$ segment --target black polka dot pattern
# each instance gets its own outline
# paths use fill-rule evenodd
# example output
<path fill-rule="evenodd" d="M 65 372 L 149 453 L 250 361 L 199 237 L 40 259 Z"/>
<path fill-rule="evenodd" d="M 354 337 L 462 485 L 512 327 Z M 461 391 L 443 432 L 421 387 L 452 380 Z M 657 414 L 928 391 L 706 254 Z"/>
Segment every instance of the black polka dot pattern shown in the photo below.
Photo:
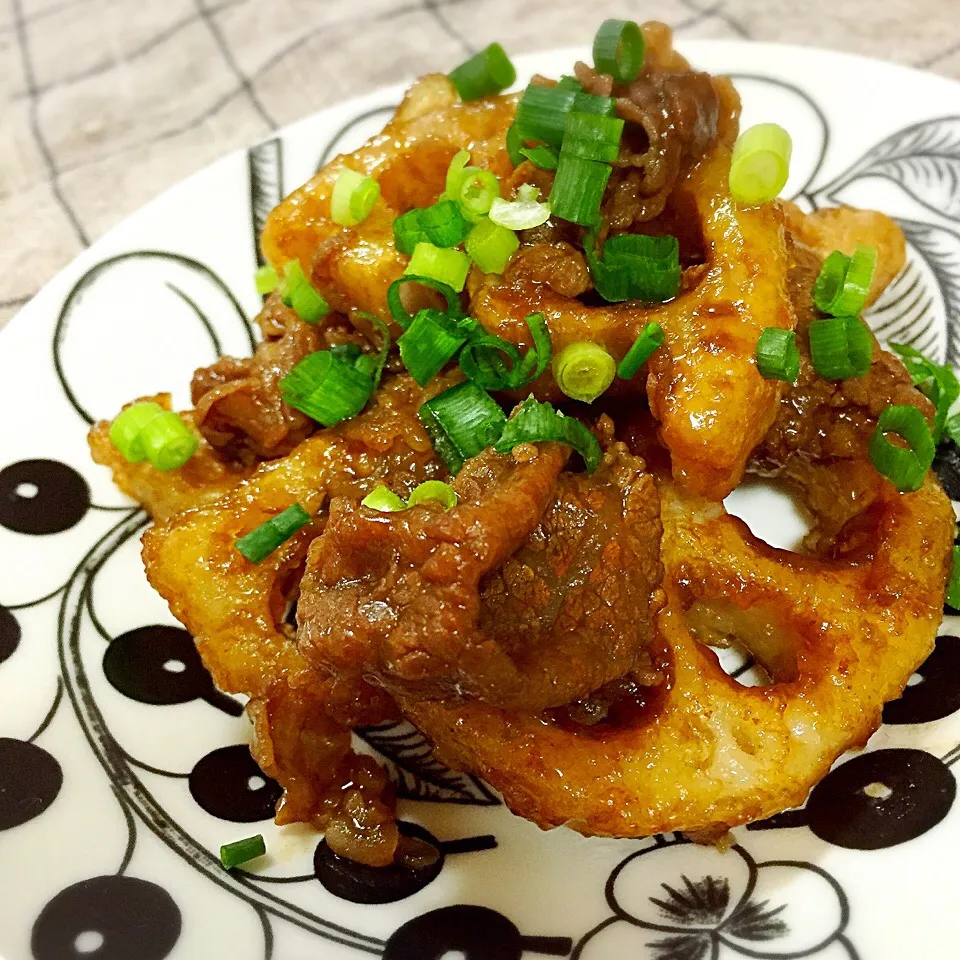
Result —
<path fill-rule="evenodd" d="M 352 861 L 333 853 L 323 839 L 317 846 L 314 858 L 315 876 L 329 892 L 342 899 L 361 904 L 378 904 L 394 902 L 410 896 L 422 889 L 435 879 L 443 868 L 444 856 L 440 843 L 433 835 L 420 826 L 400 820 L 398 824 L 401 835 L 424 841 L 434 847 L 438 854 L 436 862 L 417 870 L 398 863 L 384 867 L 372 867 Z"/>
<path fill-rule="evenodd" d="M 61 891 L 45 906 L 33 927 L 31 943 L 34 960 L 72 960 L 80 957 L 92 960 L 162 960 L 171 953 L 181 933 L 181 913 L 175 902 L 165 890 L 151 882 L 127 876 L 102 876 L 79 882 Z"/>
<path fill-rule="evenodd" d="M 384 960 L 438 960 L 448 953 L 461 953 L 466 960 L 519 960 L 523 952 L 523 938 L 516 926 L 499 912 L 479 906 L 457 905 L 435 910 L 409 921 L 393 933 L 386 943 L 383 954 Z"/>
<path fill-rule="evenodd" d="M 828 842 L 844 847 L 861 850 L 882 849 L 910 841 L 936 826 L 948 814 L 956 795 L 956 783 L 949 769 L 936 757 L 923 751 L 912 749 L 883 749 L 856 757 L 833 770 L 814 788 L 806 807 L 807 822 L 814 833 Z"/>
<path fill-rule="evenodd" d="M 241 744 L 218 749 L 206 755 L 195 765 L 189 777 L 189 789 L 194 799 L 205 811 L 218 818 L 233 822 L 246 823 L 272 819 L 282 790 L 277 782 L 263 774 L 253 759 L 247 746 Z"/>
<path fill-rule="evenodd" d="M 945 635 L 937 638 L 935 651 L 916 672 L 917 682 L 907 686 L 899 699 L 886 704 L 883 714 L 884 723 L 891 724 L 927 723 L 944 718 L 960 710 L 960 637 Z"/>
<path fill-rule="evenodd" d="M 0 606 L 0 664 L 11 657 L 18 647 L 21 636 L 21 630 L 18 620 L 11 611 L 4 607 Z"/>
<path fill-rule="evenodd" d="M 86 514 L 90 506 L 90 493 L 87 483 L 77 471 L 58 461 L 43 459 L 19 461 L 0 471 L 0 525 L 14 532 L 33 535 L 44 535 L 58 533 L 75 526 Z"/>
<path fill-rule="evenodd" d="M 41 814 L 56 800 L 63 782 L 63 774 L 59 762 L 45 750 L 35 744 L 11 738 L 0 738 L 0 830 L 13 828 L 32 820 Z"/>

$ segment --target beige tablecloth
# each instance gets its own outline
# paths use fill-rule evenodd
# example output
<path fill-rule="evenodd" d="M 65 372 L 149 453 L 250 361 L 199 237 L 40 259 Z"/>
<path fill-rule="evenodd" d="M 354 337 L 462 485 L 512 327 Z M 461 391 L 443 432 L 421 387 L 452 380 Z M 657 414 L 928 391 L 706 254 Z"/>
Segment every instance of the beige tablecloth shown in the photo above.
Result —
<path fill-rule="evenodd" d="M 0 100 L 3 106 L 0 145 L 0 326 L 58 269 L 105 230 L 165 188 L 225 152 L 338 99 L 423 72 L 449 69 L 473 50 L 497 38 L 513 53 L 586 42 L 598 22 L 609 16 L 667 20 L 681 37 L 738 37 L 826 46 L 890 59 L 960 77 L 960 0 L 598 0 L 576 3 L 571 0 L 0 0 Z"/>

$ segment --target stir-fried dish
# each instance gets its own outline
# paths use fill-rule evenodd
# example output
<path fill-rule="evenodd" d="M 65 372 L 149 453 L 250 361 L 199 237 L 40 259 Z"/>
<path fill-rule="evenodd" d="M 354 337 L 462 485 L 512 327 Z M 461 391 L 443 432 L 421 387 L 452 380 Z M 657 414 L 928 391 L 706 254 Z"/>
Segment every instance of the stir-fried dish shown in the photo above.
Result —
<path fill-rule="evenodd" d="M 861 315 L 905 264 L 901 229 L 883 214 L 844 208 L 807 213 L 778 197 L 788 179 L 791 137 L 773 121 L 739 132 L 739 99 L 731 81 L 692 70 L 662 24 L 606 21 L 594 39 L 593 64 L 573 63 L 571 76 L 534 78 L 521 94 L 504 94 L 516 72 L 496 43 L 452 72 L 419 79 L 379 136 L 328 165 L 274 209 L 262 237 L 260 344 L 251 358 L 223 358 L 193 376 L 193 410 L 174 414 L 166 396 L 140 399 L 91 432 L 92 454 L 155 519 L 143 540 L 147 576 L 191 634 L 217 685 L 248 697 L 256 762 L 285 789 L 276 820 L 315 824 L 335 853 L 372 865 L 430 860 L 422 842 L 398 835 L 392 782 L 372 757 L 351 751 L 351 728 L 405 718 L 421 729 L 446 763 L 487 779 L 515 812 L 546 828 L 564 824 L 586 834 L 633 838 L 676 829 L 710 842 L 730 828 L 799 804 L 842 752 L 863 744 L 933 645 L 946 595 L 960 596 L 953 565 L 954 511 L 930 469 L 939 439 L 960 432 L 949 411 L 960 393 L 956 376 L 908 347 L 883 351 Z M 722 503 L 748 474 L 780 479 L 811 522 L 802 550 L 790 553 L 761 543 Z M 748 687 L 723 671 L 714 647 L 742 644 L 762 668 L 764 682 Z"/>

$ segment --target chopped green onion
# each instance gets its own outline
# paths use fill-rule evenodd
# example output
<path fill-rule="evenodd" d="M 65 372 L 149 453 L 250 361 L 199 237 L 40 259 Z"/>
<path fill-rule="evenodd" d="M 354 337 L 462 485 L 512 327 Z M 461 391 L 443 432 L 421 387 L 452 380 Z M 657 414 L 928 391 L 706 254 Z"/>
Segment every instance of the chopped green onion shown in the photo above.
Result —
<path fill-rule="evenodd" d="M 566 117 L 573 105 L 577 92 L 560 86 L 548 87 L 531 83 L 525 90 L 518 103 L 515 124 L 522 139 L 559 148 L 563 139 Z"/>
<path fill-rule="evenodd" d="M 611 171 L 610 165 L 561 152 L 560 158 L 549 201 L 554 216 L 585 226 L 595 225 L 599 220 L 602 200 Z"/>
<path fill-rule="evenodd" d="M 262 834 L 220 846 L 220 858 L 223 868 L 231 869 L 264 855 L 266 851 L 265 842 Z"/>
<path fill-rule="evenodd" d="M 196 452 L 198 445 L 198 438 L 183 422 L 179 415 L 170 411 L 165 411 L 146 422 L 139 433 L 139 440 L 146 457 L 157 471 L 168 471 L 182 467 Z"/>
<path fill-rule="evenodd" d="M 492 43 L 456 68 L 448 75 L 462 101 L 474 100 L 499 93 L 514 83 L 516 79 L 516 70 L 500 43 Z"/>
<path fill-rule="evenodd" d="M 616 364 L 612 356 L 598 344 L 587 341 L 569 344 L 553 360 L 553 374 L 559 389 L 566 395 L 575 400 L 591 403 L 607 390 L 613 381 L 616 371 Z"/>
<path fill-rule="evenodd" d="M 632 379 L 652 355 L 665 341 L 664 331 L 658 323 L 652 322 L 647 324 L 643 331 L 638 336 L 618 366 L 617 375 L 623 379 Z"/>
<path fill-rule="evenodd" d="M 917 408 L 907 405 L 893 405 L 885 409 L 880 416 L 869 446 L 870 458 L 877 470 L 886 477 L 902 492 L 917 490 L 923 483 L 926 473 L 934 460 L 935 446 L 929 425 L 925 417 Z M 908 449 L 893 443 L 886 438 L 888 433 L 895 433 L 908 444 Z"/>
<path fill-rule="evenodd" d="M 129 463 L 143 462 L 147 457 L 141 438 L 142 431 L 149 423 L 164 413 L 164 409 L 154 402 L 145 401 L 134 404 L 121 411 L 110 426 L 109 439 Z"/>
<path fill-rule="evenodd" d="M 449 510 L 456 506 L 458 499 L 456 493 L 450 485 L 442 481 L 434 480 L 429 480 L 420 484 L 411 492 L 408 502 L 409 508 L 429 502 L 439 502 L 445 510 Z"/>
<path fill-rule="evenodd" d="M 264 296 L 274 291 L 280 285 L 280 279 L 275 268 L 269 264 L 264 264 L 255 272 L 255 282 L 257 293 Z"/>
<path fill-rule="evenodd" d="M 284 267 L 284 279 L 280 287 L 281 296 L 285 305 L 292 308 L 302 320 L 308 323 L 316 322 L 331 311 L 325 299 L 313 287 L 305 275 L 299 260 L 294 259 L 287 262 Z"/>
<path fill-rule="evenodd" d="M 450 163 L 446 174 L 445 189 L 442 199 L 457 200 L 461 184 L 465 176 L 470 157 L 469 151 L 461 149 L 455 154 Z"/>
<path fill-rule="evenodd" d="M 422 242 L 417 244 L 405 272 L 408 276 L 427 277 L 447 285 L 457 292 L 462 292 L 470 266 L 470 258 L 460 250 L 440 248 L 428 242 Z"/>
<path fill-rule="evenodd" d="M 298 363 L 280 382 L 280 392 L 286 403 L 327 427 L 332 426 L 359 413 L 367 403 L 374 388 L 372 376 L 356 369 L 352 362 L 327 350 L 311 353 Z"/>
<path fill-rule="evenodd" d="M 421 211 L 420 223 L 427 235 L 427 240 L 439 248 L 455 247 L 462 243 L 471 229 L 471 224 L 463 215 L 457 203 L 450 200 L 442 200 Z"/>
<path fill-rule="evenodd" d="M 738 203 L 753 206 L 773 201 L 780 193 L 787 182 L 792 151 L 792 141 L 790 135 L 782 126 L 772 123 L 754 125 L 739 136 L 733 150 L 729 175 L 729 186 L 731 194 Z"/>
<path fill-rule="evenodd" d="M 472 229 L 465 242 L 465 251 L 484 273 L 502 273 L 513 254 L 519 248 L 519 240 L 514 232 L 488 218 L 483 218 Z"/>
<path fill-rule="evenodd" d="M 550 147 L 543 145 L 537 145 L 533 147 L 523 147 L 519 148 L 519 152 L 521 159 L 525 157 L 541 169 L 552 170 L 556 170 L 558 164 L 559 156 L 558 151 Z"/>
<path fill-rule="evenodd" d="M 367 218 L 380 195 L 380 185 L 373 179 L 344 166 L 339 173 L 334 185 L 331 198 L 331 217 L 335 223 L 344 226 L 355 226 Z"/>
<path fill-rule="evenodd" d="M 378 485 L 373 491 L 361 500 L 361 505 L 380 512 L 397 512 L 407 509 L 407 503 L 399 496 L 384 485 Z"/>
<path fill-rule="evenodd" d="M 576 92 L 582 92 L 582 86 L 575 76 L 568 75 L 563 75 L 555 85 L 558 89 Z"/>
<path fill-rule="evenodd" d="M 467 460 L 493 444 L 500 436 L 506 419 L 496 400 L 471 381 L 465 381 L 430 399 L 420 407 L 418 414 L 432 441 L 435 451 L 443 460 L 452 474 L 456 474 Z"/>
<path fill-rule="evenodd" d="M 960 547 L 954 545 L 952 556 L 952 563 L 950 576 L 948 581 L 945 602 L 955 610 L 960 611 Z"/>
<path fill-rule="evenodd" d="M 422 219 L 423 210 L 419 209 L 412 209 L 393 220 L 393 229 L 395 246 L 398 251 L 408 255 L 412 253 L 418 243 L 430 240 L 423 226 Z"/>
<path fill-rule="evenodd" d="M 582 455 L 588 471 L 592 473 L 600 463 L 602 452 L 596 437 L 579 421 L 555 410 L 550 403 L 540 403 L 531 395 L 519 407 L 503 428 L 500 438 L 494 445 L 495 450 L 502 453 L 509 452 L 520 443 L 556 442 L 570 446 Z"/>
<path fill-rule="evenodd" d="M 571 111 L 586 114 L 595 114 L 603 116 L 612 117 L 616 116 L 616 102 L 614 98 L 595 95 L 582 92 L 577 92 L 571 107 Z"/>
<path fill-rule="evenodd" d="M 387 324 L 377 316 L 364 312 L 358 311 L 357 315 L 365 319 L 377 330 L 381 338 L 380 347 L 375 355 L 365 354 L 353 360 L 355 368 L 371 377 L 374 391 L 379 386 L 383 370 L 388 359 L 391 345 L 391 336 Z M 338 348 L 334 347 L 330 351 L 335 353 Z"/>
<path fill-rule="evenodd" d="M 301 505 L 295 503 L 280 513 L 261 524 L 252 531 L 234 542 L 236 549 L 251 563 L 258 564 L 298 531 L 312 520 L 311 516 Z"/>
<path fill-rule="evenodd" d="M 462 179 L 457 197 L 457 201 L 464 216 L 471 222 L 475 222 L 488 213 L 495 199 L 499 197 L 499 181 L 493 173 L 487 170 L 476 168 L 471 171 Z"/>
<path fill-rule="evenodd" d="M 549 203 L 544 203 L 528 200 L 521 200 L 507 201 L 497 197 L 490 209 L 489 218 L 494 223 L 512 230 L 520 230 L 529 229 L 543 224 L 550 218 L 551 210 Z"/>
<path fill-rule="evenodd" d="M 936 407 L 936 413 L 933 433 L 935 442 L 940 444 L 945 430 L 952 438 L 960 422 L 957 417 L 949 418 L 950 409 L 960 396 L 960 382 L 950 366 L 936 364 L 913 347 L 905 344 L 889 343 L 890 348 L 899 354 L 911 378 L 913 385 L 918 387 Z"/>
<path fill-rule="evenodd" d="M 608 18 L 598 29 L 593 42 L 593 56 L 595 68 L 599 73 L 612 75 L 615 80 L 621 83 L 632 83 L 637 77 L 643 65 L 645 54 L 645 37 L 636 22 Z"/>
<path fill-rule="evenodd" d="M 392 283 L 387 292 L 387 304 L 393 318 L 401 328 L 406 329 L 415 318 L 404 309 L 401 294 L 401 288 L 408 283 L 419 284 L 438 291 L 443 295 L 447 303 L 447 313 L 453 316 L 461 315 L 461 306 L 458 294 L 450 285 L 431 277 L 413 274 L 409 269 L 407 274 Z"/>
<path fill-rule="evenodd" d="M 600 259 L 595 252 L 595 237 L 591 232 L 585 239 L 585 253 L 596 290 L 608 302 L 620 302 L 636 299 L 649 303 L 667 302 L 677 296 L 682 278 L 682 271 L 679 258 L 679 241 L 672 235 L 652 236 L 637 234 L 623 234 L 610 238 L 605 244 Z"/>
<path fill-rule="evenodd" d="M 876 248 L 869 245 L 861 244 L 856 247 L 852 256 L 848 256 L 839 251 L 832 252 L 825 261 L 812 289 L 812 298 L 816 306 L 823 312 L 832 316 L 845 316 L 859 314 L 864 308 L 872 282 L 878 256 Z"/>
<path fill-rule="evenodd" d="M 401 358 L 409 373 L 420 386 L 425 386 L 452 358 L 467 340 L 468 333 L 446 314 L 430 308 L 419 311 L 411 324 L 399 338 L 398 343 Z"/>
<path fill-rule="evenodd" d="M 808 332 L 811 358 L 815 371 L 825 379 L 848 379 L 862 377 L 869 371 L 872 362 L 873 340 L 869 330 L 860 318 L 851 316 L 816 320 L 811 323 Z"/>
<path fill-rule="evenodd" d="M 495 335 L 479 332 L 472 335 L 460 354 L 460 367 L 468 378 L 487 390 L 516 390 L 526 386 L 542 375 L 550 364 L 552 353 L 552 345 L 543 313 L 532 313 L 525 318 L 534 343 L 521 360 L 519 349 L 511 343 Z"/>
<path fill-rule="evenodd" d="M 617 159 L 624 121 L 618 118 L 572 111 L 567 115 L 562 148 L 564 156 L 569 154 L 589 160 L 611 163 Z"/>
<path fill-rule="evenodd" d="M 764 330 L 758 340 L 756 348 L 756 356 L 758 371 L 765 379 L 773 379 L 794 383 L 799 375 L 800 359 L 794 331 L 771 327 Z"/>
<path fill-rule="evenodd" d="M 511 164 L 515 167 L 519 166 L 524 158 L 523 150 L 524 148 L 524 142 L 520 134 L 515 122 L 508 128 L 505 139 L 505 144 Z"/>

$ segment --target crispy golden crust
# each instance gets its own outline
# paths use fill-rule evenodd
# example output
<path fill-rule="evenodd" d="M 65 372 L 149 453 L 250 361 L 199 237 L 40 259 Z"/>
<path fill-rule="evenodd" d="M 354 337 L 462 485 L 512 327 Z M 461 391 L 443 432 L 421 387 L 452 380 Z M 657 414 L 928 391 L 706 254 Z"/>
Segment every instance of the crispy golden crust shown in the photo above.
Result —
<path fill-rule="evenodd" d="M 949 502 L 932 475 L 920 491 L 901 496 L 885 483 L 870 508 L 869 556 L 857 547 L 853 560 L 801 557 L 771 548 L 752 537 L 743 523 L 727 515 L 722 506 L 684 494 L 670 482 L 662 485 L 669 604 L 658 620 L 659 665 L 670 677 L 634 723 L 573 730 L 475 703 L 401 700 L 404 712 L 432 738 L 447 761 L 480 774 L 499 790 L 513 811 L 545 827 L 567 824 L 583 833 L 624 837 L 678 830 L 714 830 L 759 819 L 800 803 L 843 750 L 862 745 L 879 724 L 883 703 L 898 696 L 911 673 L 931 652 L 939 623 L 955 524 Z M 715 609 L 776 677 L 771 686 L 744 688 L 720 669 L 715 655 L 692 636 L 683 611 L 695 604 Z"/>

